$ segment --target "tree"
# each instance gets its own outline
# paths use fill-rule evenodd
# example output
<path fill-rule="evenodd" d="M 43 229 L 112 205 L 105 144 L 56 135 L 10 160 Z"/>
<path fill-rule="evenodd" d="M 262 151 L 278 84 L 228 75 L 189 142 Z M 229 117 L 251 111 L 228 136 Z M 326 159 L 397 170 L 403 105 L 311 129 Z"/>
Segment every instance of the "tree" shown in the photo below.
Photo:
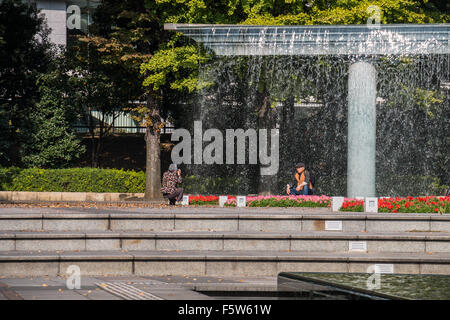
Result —
<path fill-rule="evenodd" d="M 149 92 L 142 86 L 143 78 L 140 73 L 140 64 L 149 58 L 156 49 L 161 39 L 158 13 L 154 10 L 147 9 L 141 1 L 131 0 L 118 3 L 111 0 L 105 0 L 95 14 L 95 23 L 91 26 L 89 35 L 79 39 L 87 44 L 92 53 L 85 59 L 90 65 L 89 73 L 94 75 L 101 71 L 112 84 L 109 93 L 113 92 L 117 100 L 110 104 L 112 110 L 120 108 L 133 114 L 135 119 L 144 124 L 146 128 L 145 136 L 147 153 L 146 188 L 145 199 L 151 199 L 161 198 L 160 190 L 160 167 L 159 132 L 162 126 L 160 114 L 160 92 Z M 97 101 L 95 105 L 101 105 L 102 101 Z M 91 97 L 89 103 L 93 102 Z"/>
<path fill-rule="evenodd" d="M 0 51 L 0 163 L 4 165 L 20 165 L 21 161 L 22 148 L 29 140 L 27 129 L 30 114 L 34 109 L 39 97 L 38 85 L 36 83 L 38 77 L 41 73 L 45 73 L 52 57 L 50 53 L 51 45 L 48 40 L 49 32 L 35 8 L 17 0 L 6 0 L 0 2 Z"/>
<path fill-rule="evenodd" d="M 77 114 L 80 114 L 80 106 L 76 103 L 80 100 L 77 98 L 78 92 L 74 77 L 70 73 L 65 62 L 66 60 L 64 56 L 59 56 L 54 59 L 50 69 L 47 73 L 39 75 L 37 81 L 39 87 L 40 99 L 36 106 L 29 115 L 28 126 L 28 133 L 29 139 L 28 143 L 23 146 L 24 154 L 22 158 L 23 164 L 28 167 L 51 168 L 60 168 L 69 166 L 85 152 L 85 147 L 80 145 L 80 141 L 72 130 L 71 126 L 77 119 Z"/>
<path fill-rule="evenodd" d="M 90 27 L 91 31 L 88 35 L 78 36 L 77 41 L 67 52 L 75 75 L 84 85 L 79 87 L 83 95 L 84 114 L 85 121 L 88 125 L 92 144 L 91 163 L 93 167 L 98 167 L 100 163 L 100 157 L 104 137 L 111 131 L 113 122 L 118 116 L 120 111 L 130 108 L 134 102 L 142 96 L 143 92 L 139 75 L 139 55 L 135 51 L 131 43 L 124 42 L 114 37 L 114 33 L 108 34 L 102 31 L 103 24 L 109 24 L 103 20 L 104 11 L 100 8 L 98 22 Z M 110 124 L 105 123 L 106 117 L 112 120 Z M 94 111 L 96 116 L 97 121 L 94 117 Z M 113 6 L 108 8 L 117 8 Z"/>

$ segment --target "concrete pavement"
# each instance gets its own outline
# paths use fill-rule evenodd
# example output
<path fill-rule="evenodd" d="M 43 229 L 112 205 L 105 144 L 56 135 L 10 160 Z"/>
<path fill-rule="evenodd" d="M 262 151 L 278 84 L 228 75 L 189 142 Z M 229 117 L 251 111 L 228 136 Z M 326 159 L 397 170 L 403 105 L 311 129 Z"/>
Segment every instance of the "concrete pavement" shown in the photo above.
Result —
<path fill-rule="evenodd" d="M 69 290 L 66 285 L 67 277 L 46 277 L 0 277 L 0 300 L 209 300 L 214 298 L 196 291 L 206 292 L 211 291 L 256 292 L 254 291 L 275 292 L 277 287 L 277 281 L 275 277 L 217 277 L 195 276 L 173 276 L 145 277 L 133 276 L 111 277 L 100 276 L 96 277 L 81 277 L 81 289 Z"/>

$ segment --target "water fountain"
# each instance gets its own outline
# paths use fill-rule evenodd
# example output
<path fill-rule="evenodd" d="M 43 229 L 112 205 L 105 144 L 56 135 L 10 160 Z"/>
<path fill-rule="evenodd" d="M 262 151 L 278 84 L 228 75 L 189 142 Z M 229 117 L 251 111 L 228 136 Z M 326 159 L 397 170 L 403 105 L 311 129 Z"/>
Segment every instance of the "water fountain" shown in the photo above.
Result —
<path fill-rule="evenodd" d="M 232 57 L 247 56 L 252 57 L 265 56 L 278 57 L 282 56 L 333 57 L 347 57 L 350 61 L 347 77 L 347 101 L 348 105 L 347 112 L 347 197 L 361 196 L 368 197 L 376 195 L 377 92 L 377 66 L 381 57 L 392 57 L 429 56 L 438 57 L 440 67 L 431 77 L 439 76 L 438 82 L 443 85 L 445 78 L 448 82 L 448 55 L 450 51 L 450 24 L 404 25 L 381 25 L 321 26 L 257 26 L 235 25 L 166 24 L 165 29 L 179 32 L 210 49 L 218 56 Z M 448 107 L 448 95 L 443 104 Z M 260 178 L 260 184 L 270 185 Z"/>

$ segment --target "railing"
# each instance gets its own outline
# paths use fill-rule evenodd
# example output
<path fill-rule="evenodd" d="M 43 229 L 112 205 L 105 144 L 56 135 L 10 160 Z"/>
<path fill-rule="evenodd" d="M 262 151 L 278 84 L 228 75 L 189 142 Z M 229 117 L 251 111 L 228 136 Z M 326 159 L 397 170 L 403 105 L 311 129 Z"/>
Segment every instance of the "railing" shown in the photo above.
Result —
<path fill-rule="evenodd" d="M 112 126 L 110 130 L 111 133 L 145 133 L 146 129 L 146 127 L 142 126 Z M 71 127 L 73 128 L 75 132 L 80 133 L 89 133 L 92 128 L 93 127 L 82 125 L 75 125 Z M 171 134 L 175 128 L 172 126 L 164 126 L 161 130 L 161 134 Z M 100 129 L 100 125 L 95 125 L 97 126 L 93 126 L 94 132 L 96 132 Z M 108 125 L 103 127 L 106 128 L 110 126 Z"/>

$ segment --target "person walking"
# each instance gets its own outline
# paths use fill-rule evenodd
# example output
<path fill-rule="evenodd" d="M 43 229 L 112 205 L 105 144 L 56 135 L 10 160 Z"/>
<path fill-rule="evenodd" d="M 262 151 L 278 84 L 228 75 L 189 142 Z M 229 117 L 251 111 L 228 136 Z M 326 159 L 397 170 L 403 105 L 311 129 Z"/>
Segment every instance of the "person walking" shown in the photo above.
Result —
<path fill-rule="evenodd" d="M 164 172 L 162 180 L 162 184 L 161 191 L 164 197 L 168 199 L 171 205 L 175 205 L 176 201 L 180 202 L 183 198 L 184 189 L 180 187 L 177 188 L 177 184 L 181 184 L 182 182 L 181 169 L 178 169 L 176 164 L 170 164 L 168 171 Z"/>

